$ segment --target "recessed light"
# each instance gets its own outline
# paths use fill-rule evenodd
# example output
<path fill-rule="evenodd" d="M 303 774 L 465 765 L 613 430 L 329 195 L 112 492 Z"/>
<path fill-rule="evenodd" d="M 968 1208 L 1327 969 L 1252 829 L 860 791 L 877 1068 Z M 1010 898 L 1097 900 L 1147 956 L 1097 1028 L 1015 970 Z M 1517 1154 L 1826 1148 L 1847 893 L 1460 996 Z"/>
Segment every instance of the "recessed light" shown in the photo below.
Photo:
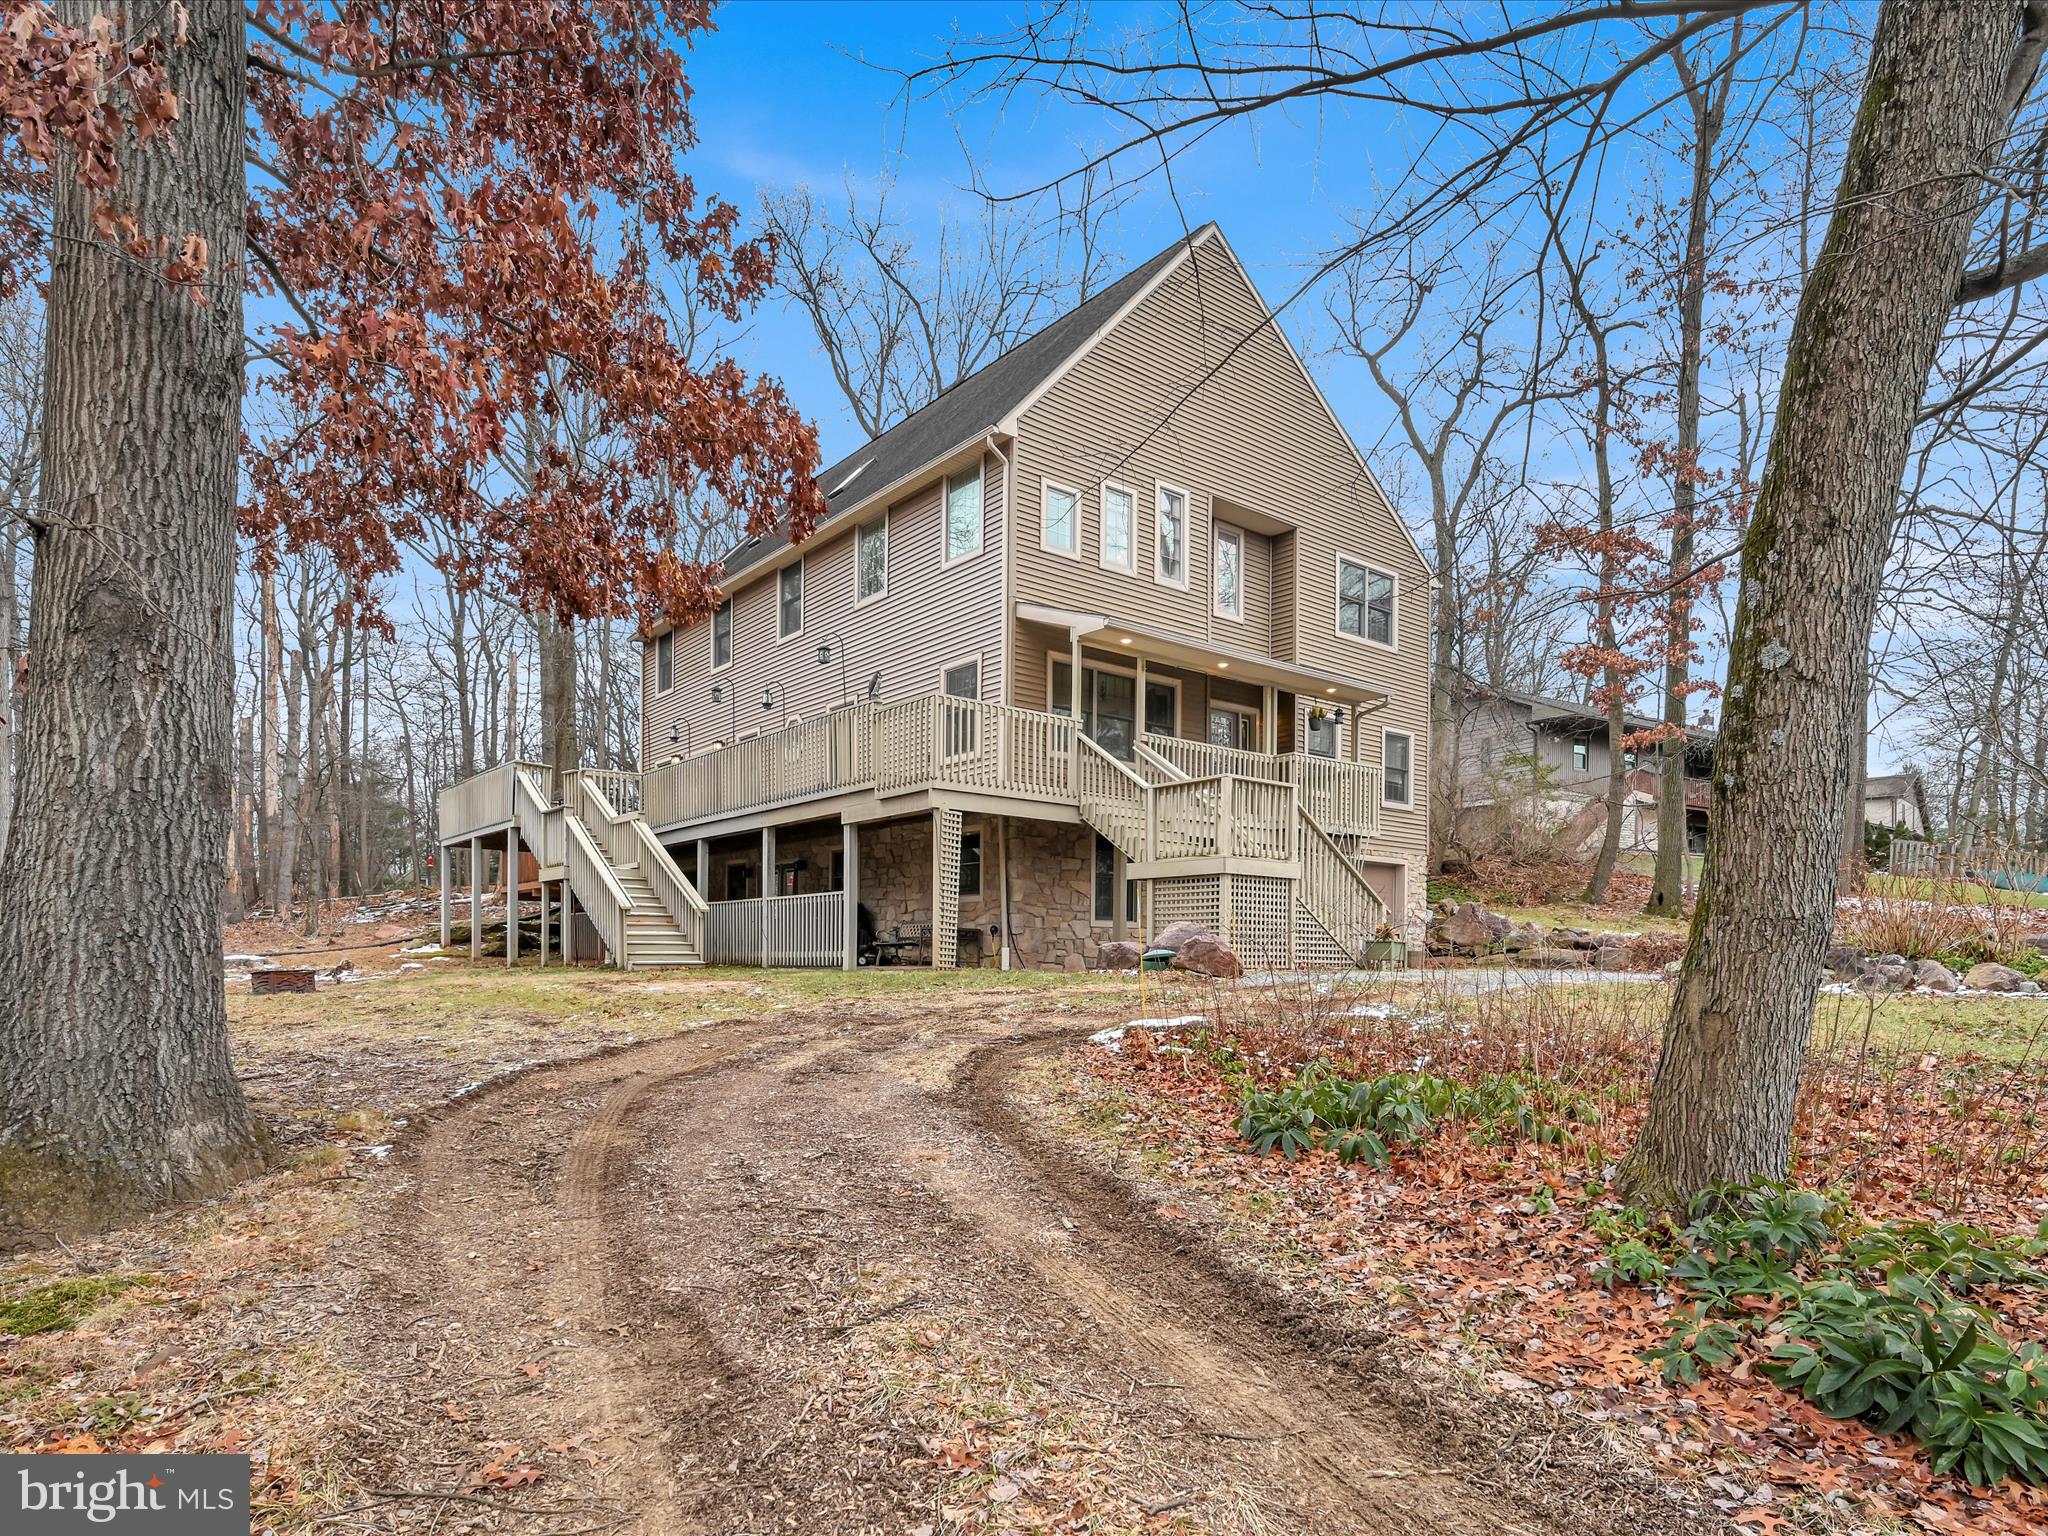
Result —
<path fill-rule="evenodd" d="M 1334 686 L 1326 688 L 1326 693 L 1330 695 L 1336 695 L 1337 690 Z"/>
<path fill-rule="evenodd" d="M 1130 636 L 1121 637 L 1121 638 L 1119 643 L 1127 646 L 1133 643 Z"/>
<path fill-rule="evenodd" d="M 1228 661 L 1219 661 L 1217 664 L 1219 670 L 1227 670 L 1229 666 Z"/>

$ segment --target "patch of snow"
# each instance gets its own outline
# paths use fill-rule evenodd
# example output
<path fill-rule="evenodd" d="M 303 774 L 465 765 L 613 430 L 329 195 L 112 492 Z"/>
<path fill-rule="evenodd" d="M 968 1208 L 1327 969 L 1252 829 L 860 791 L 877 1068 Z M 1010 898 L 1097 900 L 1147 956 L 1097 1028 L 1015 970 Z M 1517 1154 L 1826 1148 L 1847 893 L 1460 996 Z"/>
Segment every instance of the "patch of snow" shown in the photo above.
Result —
<path fill-rule="evenodd" d="M 397 953 L 404 955 L 431 955 L 440 954 L 445 947 L 438 944 L 424 944 L 399 949 Z"/>
<path fill-rule="evenodd" d="M 1132 1020 L 1120 1025 L 1110 1026 L 1091 1035 L 1088 1043 L 1113 1051 L 1120 1051 L 1124 1032 L 1135 1029 L 1160 1033 L 1207 1023 L 1206 1015 L 1189 1015 L 1172 1018 L 1156 1019 L 1147 1018 Z"/>
<path fill-rule="evenodd" d="M 246 968 L 260 967 L 269 964 L 268 956 L 257 954 L 228 954 L 223 956 L 223 965 Z"/>
<path fill-rule="evenodd" d="M 362 1149 L 363 1155 L 381 1161 L 387 1158 L 394 1149 L 395 1144 L 387 1143 L 368 1147 Z"/>

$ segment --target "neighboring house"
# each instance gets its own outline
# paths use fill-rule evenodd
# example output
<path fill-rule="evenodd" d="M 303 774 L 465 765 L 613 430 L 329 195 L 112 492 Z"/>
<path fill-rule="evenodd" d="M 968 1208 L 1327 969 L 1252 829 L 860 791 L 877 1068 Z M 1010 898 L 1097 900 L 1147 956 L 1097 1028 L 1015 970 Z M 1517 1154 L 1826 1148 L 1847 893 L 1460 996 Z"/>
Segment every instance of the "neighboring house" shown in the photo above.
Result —
<path fill-rule="evenodd" d="M 1866 823 L 1886 827 L 1914 838 L 1925 838 L 1932 823 L 1924 784 L 1918 771 L 1910 769 L 1896 774 L 1871 776 L 1866 779 L 1864 791 L 1864 815 Z"/>
<path fill-rule="evenodd" d="M 1458 827 L 1465 835 L 1491 815 L 1537 813 L 1559 828 L 1559 844 L 1572 854 L 1596 850 L 1604 834 L 1611 761 L 1606 713 L 1576 701 L 1485 686 L 1460 678 L 1451 687 L 1455 743 Z M 1626 794 L 1621 846 L 1624 852 L 1654 853 L 1658 845 L 1658 809 L 1663 797 L 1659 747 L 1652 745 L 1626 754 Z M 1687 733 L 1685 798 L 1688 852 L 1704 852 L 1715 733 L 1695 727 Z M 1653 730 L 1660 722 L 1631 713 L 1624 718 L 1630 733 Z"/>
<path fill-rule="evenodd" d="M 704 621 L 649 637 L 643 656 L 644 775 L 577 774 L 553 806 L 540 770 L 498 769 L 443 796 L 442 839 L 541 839 L 544 887 L 569 891 L 617 955 L 817 964 L 873 959 L 1078 967 L 1108 938 L 1141 939 L 1185 918 L 1217 926 L 1255 966 L 1356 962 L 1379 930 L 1416 933 L 1424 907 L 1432 575 L 1421 553 L 1215 226 L 1176 243 L 820 475 L 830 510 L 810 539 L 753 539 L 727 557 L 722 607 Z"/>

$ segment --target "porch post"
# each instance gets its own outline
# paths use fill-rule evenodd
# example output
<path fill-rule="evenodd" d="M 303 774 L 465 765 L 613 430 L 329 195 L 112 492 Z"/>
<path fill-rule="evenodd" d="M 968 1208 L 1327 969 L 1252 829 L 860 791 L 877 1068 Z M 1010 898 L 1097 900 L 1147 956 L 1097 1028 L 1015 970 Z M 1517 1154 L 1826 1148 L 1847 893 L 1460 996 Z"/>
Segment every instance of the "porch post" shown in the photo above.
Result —
<path fill-rule="evenodd" d="M 551 899 L 550 894 L 550 883 L 543 878 L 539 883 L 539 949 L 538 962 L 543 969 L 547 966 L 549 952 L 549 930 Z"/>
<path fill-rule="evenodd" d="M 519 931 L 519 861 L 518 854 L 519 838 L 517 830 L 515 826 L 506 831 L 505 867 L 503 873 L 506 898 L 506 964 L 508 968 L 516 963 Z"/>
<path fill-rule="evenodd" d="M 452 880 L 450 866 L 451 849 L 445 842 L 438 846 L 439 902 L 439 947 L 444 950 L 448 947 L 451 937 L 451 888 Z"/>
<path fill-rule="evenodd" d="M 573 965 L 578 958 L 575 925 L 574 897 L 569 882 L 565 877 L 560 883 L 559 901 L 562 932 L 561 949 L 564 965 Z"/>
<path fill-rule="evenodd" d="M 1121 848 L 1113 849 L 1113 874 L 1114 884 L 1112 938 L 1117 941 L 1126 940 L 1128 927 L 1126 894 L 1127 884 L 1127 861 Z"/>
<path fill-rule="evenodd" d="M 859 964 L 858 945 L 859 876 L 857 823 L 846 821 L 842 823 L 842 966 L 849 971 L 857 969 Z"/>
<path fill-rule="evenodd" d="M 1136 658 L 1135 695 L 1135 736 L 1141 740 L 1148 732 L 1146 698 L 1148 667 L 1146 659 L 1142 654 Z"/>
<path fill-rule="evenodd" d="M 1070 631 L 1070 705 L 1073 724 L 1069 781 L 1070 793 L 1078 799 L 1080 788 L 1081 737 L 1085 734 L 1087 715 L 1083 700 L 1084 688 L 1083 651 L 1079 631 Z"/>
<path fill-rule="evenodd" d="M 759 916 L 760 965 L 765 968 L 769 965 L 769 909 L 767 904 L 775 877 L 775 856 L 776 834 L 773 825 L 762 828 L 760 903 L 757 909 Z"/>
<path fill-rule="evenodd" d="M 1009 861 L 1010 817 L 989 817 L 994 832 L 999 868 L 999 969 L 1007 973 L 1013 966 L 1010 879 Z"/>
<path fill-rule="evenodd" d="M 483 844 L 481 837 L 473 836 L 470 841 L 469 859 L 470 897 L 470 936 L 471 958 L 473 962 L 481 959 L 482 898 Z"/>
<path fill-rule="evenodd" d="M 1268 683 L 1263 689 L 1262 732 L 1261 751 L 1268 755 L 1276 755 L 1278 748 L 1277 723 L 1277 686 Z"/>
<path fill-rule="evenodd" d="M 708 840 L 699 838 L 696 843 L 695 872 L 695 884 L 699 895 L 708 902 L 711 898 L 707 891 L 709 859 Z"/>
<path fill-rule="evenodd" d="M 933 889 L 930 964 L 933 969 L 957 969 L 958 956 L 960 894 L 959 866 L 962 813 L 955 809 L 939 808 L 932 812 Z"/>

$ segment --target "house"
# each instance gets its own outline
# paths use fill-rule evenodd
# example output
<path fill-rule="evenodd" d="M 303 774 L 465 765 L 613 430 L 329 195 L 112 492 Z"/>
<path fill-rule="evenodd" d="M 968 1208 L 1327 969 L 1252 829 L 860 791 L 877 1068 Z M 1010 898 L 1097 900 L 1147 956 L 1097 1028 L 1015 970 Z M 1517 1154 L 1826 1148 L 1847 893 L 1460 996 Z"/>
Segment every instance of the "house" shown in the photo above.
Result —
<path fill-rule="evenodd" d="M 1924 783 L 1917 770 L 1909 769 L 1901 773 L 1867 776 L 1864 789 L 1864 817 L 1866 824 L 1881 826 L 1910 837 L 1926 838 L 1932 824 Z"/>
<path fill-rule="evenodd" d="M 1460 677 L 1451 683 L 1451 744 L 1455 765 L 1456 824 L 1462 841 L 1470 842 L 1492 817 L 1506 815 L 1527 821 L 1531 816 L 1555 831 L 1561 848 L 1578 854 L 1597 848 L 1605 832 L 1611 758 L 1606 712 L 1573 700 L 1490 687 Z M 1624 852 L 1654 853 L 1658 844 L 1658 815 L 1663 796 L 1660 747 L 1653 745 L 1625 753 L 1626 794 L 1621 847 Z M 1685 796 L 1688 852 L 1704 852 L 1715 737 L 1712 731 L 1694 728 L 1687 734 Z M 1624 723 L 1630 733 L 1654 730 L 1660 722 L 1629 712 Z"/>
<path fill-rule="evenodd" d="M 1417 932 L 1425 902 L 1432 572 L 1221 234 L 1212 224 L 1175 243 L 821 474 L 829 513 L 808 540 L 752 539 L 725 560 L 722 605 L 705 620 L 648 636 L 643 655 L 643 772 L 566 774 L 507 764 L 443 794 L 443 845 L 536 844 L 546 892 L 543 933 L 575 911 L 622 962 L 1083 966 L 1106 939 L 1142 939 L 1183 918 L 1214 925 L 1255 965 L 1355 964 L 1378 934 Z"/>

